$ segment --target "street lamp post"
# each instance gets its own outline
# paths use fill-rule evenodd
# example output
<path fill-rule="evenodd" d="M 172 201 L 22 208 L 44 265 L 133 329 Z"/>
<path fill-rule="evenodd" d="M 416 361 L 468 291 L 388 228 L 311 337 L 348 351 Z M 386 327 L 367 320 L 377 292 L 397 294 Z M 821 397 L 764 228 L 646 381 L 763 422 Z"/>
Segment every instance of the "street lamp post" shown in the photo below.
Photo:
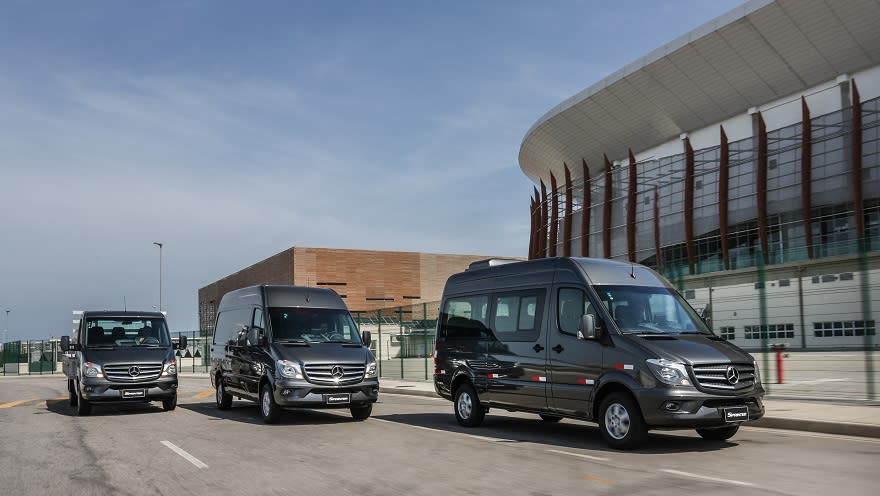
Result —
<path fill-rule="evenodd" d="M 157 242 L 152 242 L 159 247 L 159 311 L 162 312 L 162 253 L 163 243 Z"/>
<path fill-rule="evenodd" d="M 5 347 L 5 345 L 7 337 L 8 327 L 9 316 L 10 310 L 8 309 L 5 311 L 6 315 L 5 325 L 3 331 L 3 343 Z"/>

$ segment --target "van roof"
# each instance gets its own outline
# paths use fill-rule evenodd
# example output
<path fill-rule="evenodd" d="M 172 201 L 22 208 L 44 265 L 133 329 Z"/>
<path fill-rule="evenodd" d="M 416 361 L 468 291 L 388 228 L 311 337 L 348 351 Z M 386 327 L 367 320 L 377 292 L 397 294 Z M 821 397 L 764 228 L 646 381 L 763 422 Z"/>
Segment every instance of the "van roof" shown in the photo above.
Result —
<path fill-rule="evenodd" d="M 102 310 L 100 311 L 82 311 L 82 317 L 85 318 L 116 317 L 132 317 L 165 318 L 167 317 L 160 312 L 148 311 L 118 311 Z"/>
<path fill-rule="evenodd" d="M 454 275 L 448 281 L 455 284 L 467 281 L 503 276 L 536 273 L 564 268 L 575 269 L 584 276 L 587 282 L 593 285 L 627 285 L 657 287 L 664 286 L 668 284 L 661 276 L 648 267 L 638 264 L 607 259 L 578 257 L 554 257 L 523 261 L 514 261 L 507 259 L 493 259 L 475 262 L 465 271 Z"/>
<path fill-rule="evenodd" d="M 338 293 L 330 289 L 288 285 L 261 285 L 246 287 L 226 293 L 221 300 L 220 307 L 253 304 L 261 304 L 265 299 L 265 305 L 269 307 L 307 307 L 314 308 L 347 309 L 346 305 Z"/>

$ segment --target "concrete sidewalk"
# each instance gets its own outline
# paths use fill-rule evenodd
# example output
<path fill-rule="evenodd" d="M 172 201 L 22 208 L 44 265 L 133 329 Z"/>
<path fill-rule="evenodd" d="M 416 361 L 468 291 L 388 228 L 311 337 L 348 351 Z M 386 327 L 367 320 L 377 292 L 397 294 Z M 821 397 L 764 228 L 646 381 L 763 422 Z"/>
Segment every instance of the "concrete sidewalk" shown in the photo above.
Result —
<path fill-rule="evenodd" d="M 859 404 L 821 401 L 810 401 L 792 400 L 767 396 L 764 401 L 766 412 L 762 419 L 747 423 L 751 427 L 759 427 L 876 438 L 880 438 L 880 405 Z M 380 378 L 380 392 L 431 397 L 438 397 L 431 381 L 415 381 Z"/>

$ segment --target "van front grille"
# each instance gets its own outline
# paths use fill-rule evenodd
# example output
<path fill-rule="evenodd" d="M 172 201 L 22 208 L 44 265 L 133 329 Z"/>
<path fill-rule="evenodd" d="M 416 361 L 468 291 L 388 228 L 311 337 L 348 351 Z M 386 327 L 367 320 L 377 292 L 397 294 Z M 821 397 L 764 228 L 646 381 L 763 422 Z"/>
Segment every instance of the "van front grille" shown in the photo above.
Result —
<path fill-rule="evenodd" d="M 126 363 L 122 364 L 107 364 L 103 366 L 104 371 L 106 378 L 110 381 L 132 383 L 148 381 L 154 380 L 158 378 L 162 370 L 162 363 Z"/>
<path fill-rule="evenodd" d="M 697 387 L 703 389 L 734 392 L 753 388 L 755 384 L 755 371 L 753 365 L 749 364 L 695 364 L 692 368 Z"/>
<path fill-rule="evenodd" d="M 304 366 L 304 370 L 306 377 L 310 382 L 320 384 L 354 384 L 363 380 L 365 371 L 365 365 L 361 363 L 326 363 L 322 364 L 308 364 Z"/>

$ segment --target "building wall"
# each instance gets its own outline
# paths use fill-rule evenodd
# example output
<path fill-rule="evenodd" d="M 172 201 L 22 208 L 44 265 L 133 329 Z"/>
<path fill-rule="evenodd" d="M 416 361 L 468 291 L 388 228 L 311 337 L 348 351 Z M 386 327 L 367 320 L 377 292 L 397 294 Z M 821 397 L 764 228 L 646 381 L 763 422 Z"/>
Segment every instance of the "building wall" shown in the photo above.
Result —
<path fill-rule="evenodd" d="M 213 328 L 217 304 L 226 292 L 246 286 L 262 284 L 291 284 L 332 289 L 342 295 L 349 309 L 356 312 L 439 301 L 448 276 L 466 269 L 471 262 L 492 257 L 484 255 L 452 255 L 409 252 L 294 247 L 198 289 L 200 328 L 208 330 Z"/>

